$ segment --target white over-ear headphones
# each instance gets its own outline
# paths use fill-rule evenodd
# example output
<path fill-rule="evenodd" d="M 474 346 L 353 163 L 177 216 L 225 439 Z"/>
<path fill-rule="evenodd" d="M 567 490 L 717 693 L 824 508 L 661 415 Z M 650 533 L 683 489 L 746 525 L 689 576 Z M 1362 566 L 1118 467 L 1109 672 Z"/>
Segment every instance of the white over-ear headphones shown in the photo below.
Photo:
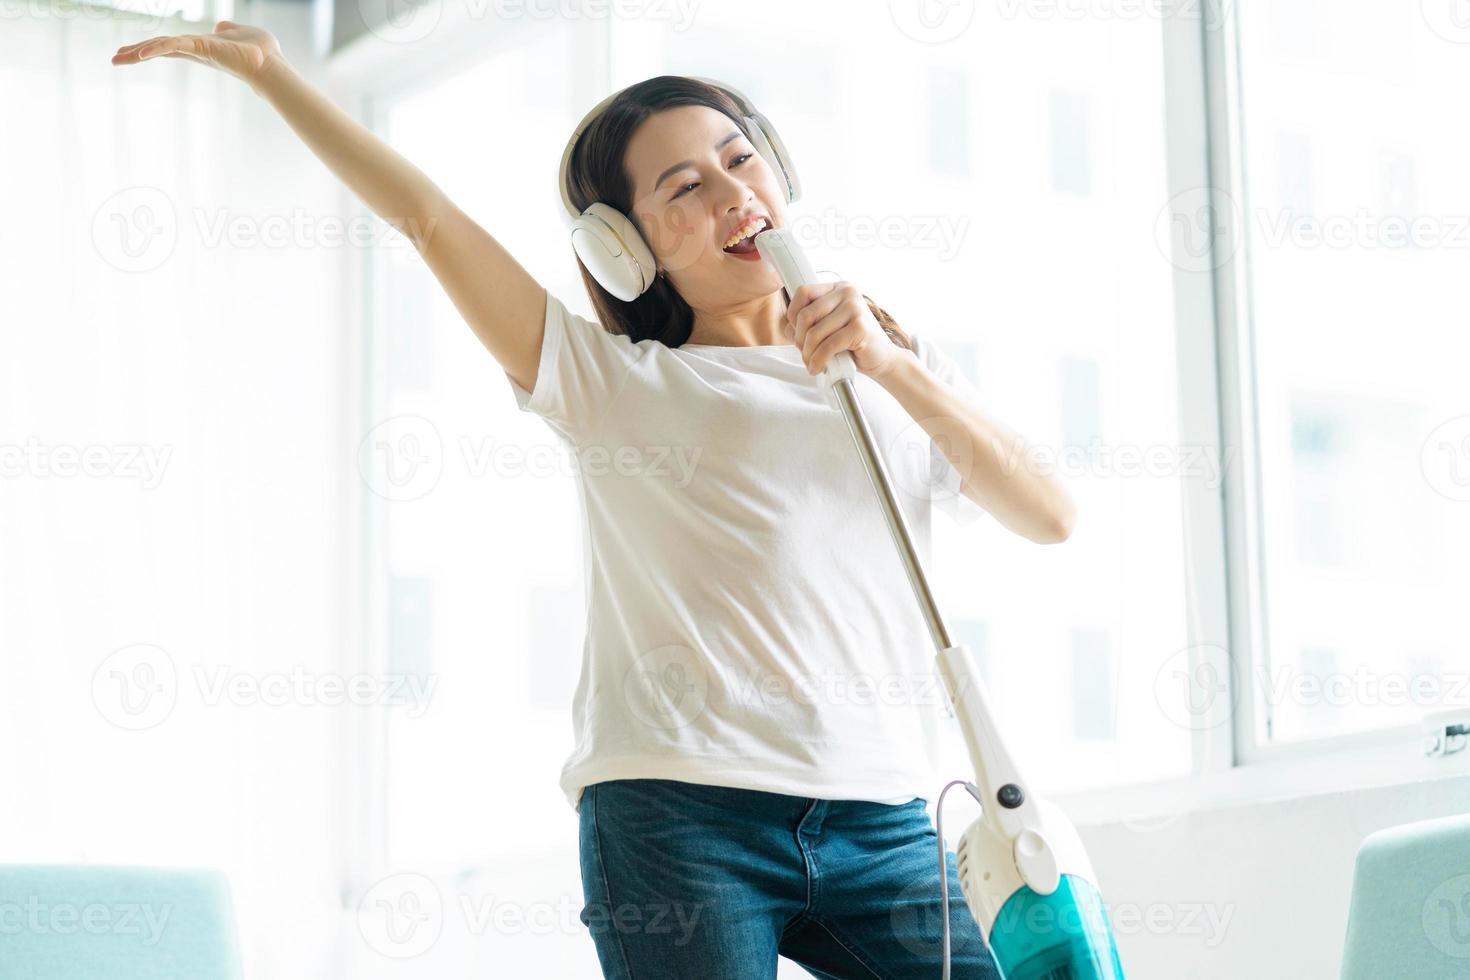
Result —
<path fill-rule="evenodd" d="M 657 264 L 652 252 L 629 217 L 603 202 L 595 202 L 579 213 L 571 201 L 567 178 L 572 152 L 582 134 L 604 109 L 622 93 L 625 89 L 604 98 L 576 126 L 562 155 L 559 176 L 559 188 L 564 205 L 571 219 L 571 239 L 575 253 L 600 285 L 618 299 L 629 303 L 641 295 L 652 285 L 657 272 Z M 789 154 L 773 126 L 742 94 L 728 85 L 696 76 L 688 76 L 724 91 L 739 107 L 752 144 L 782 182 L 786 203 L 794 202 L 800 198 L 800 184 Z"/>

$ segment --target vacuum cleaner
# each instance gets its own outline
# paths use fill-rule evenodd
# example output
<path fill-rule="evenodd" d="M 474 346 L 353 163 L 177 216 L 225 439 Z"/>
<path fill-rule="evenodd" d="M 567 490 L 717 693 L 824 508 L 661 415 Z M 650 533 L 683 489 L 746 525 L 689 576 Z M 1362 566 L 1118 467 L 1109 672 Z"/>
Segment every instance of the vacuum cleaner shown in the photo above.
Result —
<path fill-rule="evenodd" d="M 1057 806 L 1029 791 L 1000 735 L 973 655 L 965 644 L 953 642 L 931 593 L 883 459 L 852 387 L 857 372 L 849 351 L 832 358 L 821 375 L 830 397 L 843 413 L 875 491 L 936 648 L 938 668 L 962 732 L 975 773 L 974 784 L 960 781 L 982 807 L 982 815 L 965 830 L 956 848 L 956 864 L 966 904 L 989 943 L 1005 980 L 1122 980 L 1123 972 L 1093 869 L 1074 826 Z M 799 246 L 787 229 L 772 228 L 755 236 L 757 252 L 779 273 L 789 300 L 800 286 L 818 281 Z M 944 938 L 943 979 L 949 980 L 951 964 L 947 872 L 941 822 L 938 840 Z"/>

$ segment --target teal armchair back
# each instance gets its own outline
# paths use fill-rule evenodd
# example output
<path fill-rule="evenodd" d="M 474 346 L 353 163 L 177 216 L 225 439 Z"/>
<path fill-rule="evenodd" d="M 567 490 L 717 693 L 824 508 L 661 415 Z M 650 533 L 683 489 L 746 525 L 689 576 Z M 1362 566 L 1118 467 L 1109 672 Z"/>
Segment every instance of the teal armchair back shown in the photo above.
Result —
<path fill-rule="evenodd" d="M 1356 858 L 1341 980 L 1465 980 L 1470 977 L 1470 814 L 1412 823 L 1375 832 L 1363 840 Z"/>
<path fill-rule="evenodd" d="M 215 870 L 98 865 L 0 864 L 0 977 L 46 980 L 243 980 L 229 880 Z"/>

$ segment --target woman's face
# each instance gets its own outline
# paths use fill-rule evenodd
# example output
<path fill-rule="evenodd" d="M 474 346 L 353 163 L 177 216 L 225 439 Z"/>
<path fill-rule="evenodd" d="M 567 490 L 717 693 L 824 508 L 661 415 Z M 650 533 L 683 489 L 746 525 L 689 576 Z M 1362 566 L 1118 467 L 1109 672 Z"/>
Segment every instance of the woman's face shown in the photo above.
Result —
<path fill-rule="evenodd" d="M 727 115 L 706 106 L 681 106 L 653 113 L 635 131 L 626 150 L 625 164 L 633 185 L 632 216 L 665 274 L 687 303 L 696 310 L 721 310 L 781 289 L 780 277 L 753 250 L 744 257 L 723 250 L 728 239 L 752 216 L 765 216 L 772 227 L 785 227 L 784 198 L 779 178 Z"/>

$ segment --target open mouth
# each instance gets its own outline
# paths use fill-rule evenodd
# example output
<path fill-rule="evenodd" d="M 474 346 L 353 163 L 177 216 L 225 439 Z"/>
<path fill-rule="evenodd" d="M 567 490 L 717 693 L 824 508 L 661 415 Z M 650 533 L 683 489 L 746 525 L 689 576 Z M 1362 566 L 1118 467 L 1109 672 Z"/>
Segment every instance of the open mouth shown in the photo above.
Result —
<path fill-rule="evenodd" d="M 749 255 L 756 254 L 755 237 L 758 233 L 772 227 L 771 222 L 766 217 L 754 217 L 747 222 L 734 232 L 732 237 L 738 236 L 735 241 L 724 246 L 722 251 L 734 255 Z"/>

